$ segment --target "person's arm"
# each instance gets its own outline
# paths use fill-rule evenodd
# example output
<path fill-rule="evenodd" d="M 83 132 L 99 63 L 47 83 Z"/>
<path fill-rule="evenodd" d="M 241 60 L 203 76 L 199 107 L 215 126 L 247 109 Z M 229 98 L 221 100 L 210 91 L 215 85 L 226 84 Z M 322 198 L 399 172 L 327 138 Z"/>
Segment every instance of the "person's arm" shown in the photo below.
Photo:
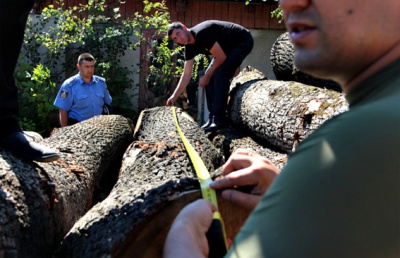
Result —
<path fill-rule="evenodd" d="M 209 84 L 209 81 L 214 74 L 215 70 L 223 64 L 227 58 L 225 53 L 217 41 L 216 41 L 210 51 L 211 54 L 213 55 L 214 59 L 213 65 L 209 67 L 206 72 L 203 76 L 199 81 L 199 86 L 203 87 Z"/>
<path fill-rule="evenodd" d="M 237 149 L 230 157 L 227 162 L 223 165 L 222 170 L 223 178 L 212 182 L 209 186 L 215 189 L 225 189 L 222 193 L 223 198 L 236 205 L 247 209 L 252 210 L 256 207 L 260 200 L 262 195 L 264 195 L 267 190 L 275 178 L 280 173 L 280 169 L 273 165 L 269 160 L 250 149 Z M 248 186 L 252 187 L 251 193 L 246 193 L 232 189 L 238 186 Z"/>
<path fill-rule="evenodd" d="M 194 59 L 189 60 L 185 61 L 183 70 L 183 74 L 181 76 L 177 86 L 174 92 L 171 96 L 167 101 L 166 105 L 168 106 L 172 106 L 181 93 L 182 93 L 189 83 L 192 75 L 192 70 L 194 62 Z"/>
<path fill-rule="evenodd" d="M 112 98 L 108 90 L 106 84 L 105 86 L 105 91 L 104 104 L 111 105 L 112 101 Z"/>
<path fill-rule="evenodd" d="M 211 225 L 212 221 L 212 213 L 217 209 L 210 202 L 203 199 L 200 199 L 188 205 L 178 214 L 173 223 L 167 237 L 164 245 L 163 256 L 165 258 L 178 258 L 195 257 L 193 258 L 202 257 L 208 257 L 209 249 L 206 233 Z"/>
<path fill-rule="evenodd" d="M 62 127 L 68 126 L 68 112 L 62 109 L 59 109 L 59 116 L 61 128 Z"/>

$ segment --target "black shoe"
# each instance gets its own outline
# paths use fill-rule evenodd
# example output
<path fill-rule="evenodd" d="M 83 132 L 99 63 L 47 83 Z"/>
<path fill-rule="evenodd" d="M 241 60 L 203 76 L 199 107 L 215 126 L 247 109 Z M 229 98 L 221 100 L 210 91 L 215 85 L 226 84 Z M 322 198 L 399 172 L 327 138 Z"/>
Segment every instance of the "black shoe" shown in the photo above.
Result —
<path fill-rule="evenodd" d="M 22 132 L 17 132 L 5 137 L 0 140 L 0 146 L 9 151 L 21 157 L 26 158 L 32 160 L 43 162 L 50 162 L 59 159 L 59 155 L 52 149 L 48 147 L 29 140 Z"/>
<path fill-rule="evenodd" d="M 212 119 L 209 119 L 205 124 L 201 126 L 201 129 L 204 129 L 208 127 L 212 124 Z"/>
<path fill-rule="evenodd" d="M 223 124 L 211 123 L 211 125 L 205 128 L 203 128 L 204 132 L 207 133 L 211 132 L 215 132 L 220 129 L 226 126 Z"/>

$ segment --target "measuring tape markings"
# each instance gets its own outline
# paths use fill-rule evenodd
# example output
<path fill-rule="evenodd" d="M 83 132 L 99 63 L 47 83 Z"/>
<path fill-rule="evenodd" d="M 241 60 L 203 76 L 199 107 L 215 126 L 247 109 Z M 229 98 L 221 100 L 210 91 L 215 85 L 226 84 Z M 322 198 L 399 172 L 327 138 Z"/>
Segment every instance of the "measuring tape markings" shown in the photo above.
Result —
<path fill-rule="evenodd" d="M 209 173 L 203 161 L 199 155 L 194 148 L 187 139 L 180 128 L 175 109 L 175 107 L 172 107 L 172 112 L 175 123 L 179 134 L 182 140 L 196 172 L 196 174 L 200 181 L 201 190 L 203 198 L 210 201 L 217 209 L 213 214 L 213 219 L 220 221 L 225 247 L 225 251 L 227 250 L 227 246 L 226 235 L 223 222 L 222 217 L 218 210 L 218 205 L 216 194 L 214 189 L 210 188 L 209 185 L 212 181 Z"/>

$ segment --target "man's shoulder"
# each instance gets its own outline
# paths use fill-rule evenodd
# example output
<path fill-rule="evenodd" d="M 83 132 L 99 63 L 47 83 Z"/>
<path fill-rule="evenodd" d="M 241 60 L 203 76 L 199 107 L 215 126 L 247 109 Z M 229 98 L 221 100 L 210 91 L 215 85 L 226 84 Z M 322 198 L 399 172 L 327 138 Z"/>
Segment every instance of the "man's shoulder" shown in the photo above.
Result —
<path fill-rule="evenodd" d="M 225 28 L 235 28 L 237 27 L 242 28 L 242 26 L 238 24 L 227 21 L 217 20 L 207 20 L 198 24 L 191 29 L 191 30 L 193 29 L 199 31 L 206 29 Z"/>
<path fill-rule="evenodd" d="M 65 87 L 69 88 L 73 86 L 79 82 L 79 76 L 78 74 L 73 76 L 72 76 L 64 81 L 64 82 L 62 86 Z"/>
<path fill-rule="evenodd" d="M 100 76 L 94 75 L 93 74 L 93 79 L 96 81 L 100 82 L 104 82 L 105 84 L 106 80 L 106 79 Z"/>

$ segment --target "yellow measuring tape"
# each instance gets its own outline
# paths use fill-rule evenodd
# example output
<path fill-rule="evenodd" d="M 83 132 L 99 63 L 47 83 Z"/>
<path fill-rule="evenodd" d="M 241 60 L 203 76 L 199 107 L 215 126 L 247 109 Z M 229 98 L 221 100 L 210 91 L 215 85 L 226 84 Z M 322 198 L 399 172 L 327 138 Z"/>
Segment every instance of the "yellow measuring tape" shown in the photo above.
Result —
<path fill-rule="evenodd" d="M 222 217 L 218 210 L 218 204 L 215 190 L 209 187 L 209 185 L 212 181 L 211 177 L 203 161 L 199 155 L 194 148 L 187 139 L 180 128 L 175 109 L 175 107 L 172 107 L 172 112 L 175 123 L 179 134 L 190 158 L 194 167 L 197 176 L 200 182 L 201 190 L 203 199 L 209 200 L 217 209 L 213 214 L 213 221 L 212 228 L 215 224 L 212 234 L 222 234 L 223 241 L 223 245 L 224 250 L 220 250 L 215 252 L 226 252 L 228 247 L 226 239 L 226 235 Z M 210 246 L 210 257 L 212 257 L 211 252 L 213 251 Z M 217 246 L 216 248 L 221 248 L 221 246 Z M 209 236 L 213 238 L 216 236 Z M 219 256 L 217 253 L 215 256 Z M 209 242 L 210 245 L 210 239 Z"/>

